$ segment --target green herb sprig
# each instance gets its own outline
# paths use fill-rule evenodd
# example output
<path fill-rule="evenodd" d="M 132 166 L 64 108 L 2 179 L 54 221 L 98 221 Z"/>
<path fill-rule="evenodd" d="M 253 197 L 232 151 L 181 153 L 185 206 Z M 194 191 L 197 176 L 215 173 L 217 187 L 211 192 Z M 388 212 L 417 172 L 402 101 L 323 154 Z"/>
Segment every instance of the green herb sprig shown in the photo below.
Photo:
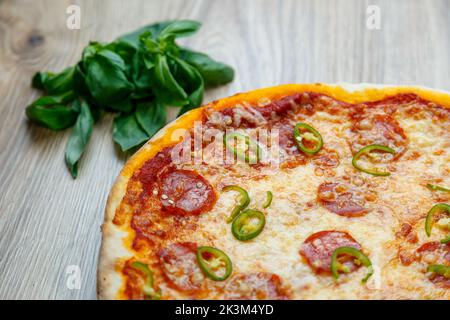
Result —
<path fill-rule="evenodd" d="M 57 74 L 49 72 L 37 72 L 32 79 L 32 86 L 46 93 L 29 105 L 26 109 L 26 114 L 29 119 L 42 126 L 54 130 L 62 130 L 73 126 L 65 151 L 65 161 L 73 178 L 77 178 L 79 162 L 91 136 L 93 127 L 105 112 L 117 112 L 113 126 L 113 138 L 123 152 L 140 146 L 157 132 L 167 121 L 167 106 L 181 107 L 178 116 L 201 105 L 205 87 L 221 85 L 233 81 L 234 71 L 230 66 L 214 60 L 207 55 L 180 46 L 176 43 L 176 39 L 194 34 L 201 27 L 199 22 L 188 20 L 179 20 L 152 24 L 125 35 L 110 43 L 91 42 L 83 51 L 81 61 Z"/>

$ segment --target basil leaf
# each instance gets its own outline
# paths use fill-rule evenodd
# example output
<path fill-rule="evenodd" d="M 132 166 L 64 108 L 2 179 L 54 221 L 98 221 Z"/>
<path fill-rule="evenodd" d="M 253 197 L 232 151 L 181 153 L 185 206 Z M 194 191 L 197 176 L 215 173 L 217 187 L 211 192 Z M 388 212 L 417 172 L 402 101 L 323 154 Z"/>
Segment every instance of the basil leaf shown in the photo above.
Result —
<path fill-rule="evenodd" d="M 134 106 L 133 105 L 130 99 L 127 98 L 110 104 L 107 108 L 114 111 L 120 111 L 126 113 L 127 113 L 131 112 Z"/>
<path fill-rule="evenodd" d="M 156 100 L 149 102 L 142 102 L 137 104 L 136 113 L 136 118 L 138 123 L 144 130 L 147 133 L 148 137 L 152 137 L 157 131 L 165 125 L 167 118 L 166 107 L 162 103 Z"/>
<path fill-rule="evenodd" d="M 140 127 L 137 121 L 136 117 L 134 113 L 130 114 L 124 114 L 117 116 L 114 120 L 113 134 L 113 138 L 116 143 L 120 145 L 122 151 L 126 151 L 143 143 L 149 138 L 145 131 Z"/>
<path fill-rule="evenodd" d="M 116 53 L 110 50 L 102 49 L 95 54 L 89 61 L 87 64 L 86 73 L 86 83 L 93 98 L 101 105 L 108 105 L 116 101 L 124 99 L 130 94 L 133 89 L 133 84 L 128 81 L 126 74 L 126 67 L 122 58 Z"/>
<path fill-rule="evenodd" d="M 204 85 L 203 79 L 199 72 L 193 67 L 184 61 L 175 57 L 171 57 L 177 65 L 177 71 L 176 76 L 182 84 L 184 89 L 188 94 L 188 103 L 182 107 L 178 115 L 180 115 L 192 109 L 196 108 L 201 105 L 203 99 Z"/>
<path fill-rule="evenodd" d="M 158 37 L 159 40 L 163 40 L 167 38 L 172 36 L 177 37 L 185 37 L 193 34 L 197 32 L 201 25 L 201 23 L 197 21 L 187 20 L 180 20 L 178 21 L 174 21 L 167 25 L 161 32 Z"/>
<path fill-rule="evenodd" d="M 67 143 L 65 153 L 65 160 L 71 174 L 73 178 L 77 178 L 78 168 L 78 164 L 81 157 L 84 151 L 91 136 L 94 123 L 94 120 L 89 107 L 85 100 L 81 100 L 81 103 L 78 99 L 73 102 L 80 111 L 74 127 L 70 136 Z"/>
<path fill-rule="evenodd" d="M 161 99 L 161 100 L 167 104 L 176 105 L 180 106 L 185 105 L 188 101 L 188 95 L 184 90 L 178 83 L 174 76 L 173 76 L 169 66 L 167 58 L 165 55 L 157 54 L 155 61 L 154 75 L 157 82 L 161 90 L 157 90 L 157 94 Z"/>
<path fill-rule="evenodd" d="M 116 40 L 127 44 L 135 48 L 135 49 L 139 49 L 140 45 L 140 37 L 143 33 L 148 32 L 150 32 L 155 39 L 156 39 L 163 29 L 164 30 L 170 23 L 171 25 L 172 21 L 166 21 L 162 22 L 148 25 L 141 28 L 133 32 L 123 35 Z"/>
<path fill-rule="evenodd" d="M 57 74 L 46 72 L 39 72 L 35 74 L 32 81 L 32 85 L 36 88 L 47 91 L 48 94 L 53 95 L 57 95 L 68 91 L 73 89 L 73 78 L 75 67 L 69 67 L 62 71 L 61 73 Z"/>
<path fill-rule="evenodd" d="M 32 121 L 40 125 L 53 130 L 61 130 L 72 126 L 75 122 L 77 117 L 78 111 L 65 105 L 69 101 L 74 99 L 74 94 L 72 91 L 58 96 L 43 96 L 35 101 L 26 108 L 26 116 Z"/>
<path fill-rule="evenodd" d="M 225 84 L 232 81 L 234 77 L 234 70 L 229 66 L 223 63 L 213 60 L 212 58 L 205 54 L 184 48 L 182 48 L 180 52 L 180 58 L 184 60 L 193 66 L 199 71 L 203 78 L 206 86 L 215 86 Z"/>

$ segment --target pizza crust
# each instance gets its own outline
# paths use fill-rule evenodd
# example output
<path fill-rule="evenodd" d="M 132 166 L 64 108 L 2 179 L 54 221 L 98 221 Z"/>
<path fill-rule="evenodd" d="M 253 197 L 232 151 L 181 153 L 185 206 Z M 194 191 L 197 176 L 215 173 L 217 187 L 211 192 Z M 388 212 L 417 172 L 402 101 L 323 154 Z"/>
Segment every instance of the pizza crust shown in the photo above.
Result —
<path fill-rule="evenodd" d="M 138 168 L 148 159 L 152 157 L 165 146 L 175 143 L 172 137 L 176 130 L 190 128 L 193 122 L 200 117 L 204 108 L 213 108 L 219 110 L 227 107 L 231 107 L 244 100 L 250 103 L 256 103 L 262 98 L 267 97 L 273 100 L 290 94 L 308 91 L 326 94 L 338 100 L 351 103 L 374 101 L 382 99 L 387 96 L 403 93 L 414 93 L 425 99 L 450 108 L 450 93 L 443 91 L 417 86 L 403 86 L 385 85 L 364 83 L 358 84 L 341 83 L 337 84 L 324 84 L 318 83 L 314 84 L 285 85 L 257 90 L 246 93 L 242 93 L 210 103 L 204 106 L 189 112 L 168 124 L 162 129 L 128 160 L 113 185 L 106 204 L 104 222 L 101 228 L 102 232 L 102 243 L 99 258 L 97 280 L 97 291 L 99 299 L 120 299 L 119 293 L 123 284 L 123 276 L 117 266 L 118 262 L 123 261 L 133 256 L 133 252 L 129 248 L 127 244 L 131 230 L 120 228 L 113 223 L 115 213 L 125 194 L 128 182 L 134 171 Z"/>

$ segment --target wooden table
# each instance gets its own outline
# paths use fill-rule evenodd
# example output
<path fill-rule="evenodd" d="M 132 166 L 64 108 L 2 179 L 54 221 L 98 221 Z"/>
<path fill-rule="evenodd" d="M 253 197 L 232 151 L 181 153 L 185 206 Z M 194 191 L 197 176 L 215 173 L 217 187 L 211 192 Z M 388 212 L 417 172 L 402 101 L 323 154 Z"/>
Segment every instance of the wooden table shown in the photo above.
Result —
<path fill-rule="evenodd" d="M 450 90 L 450 1 L 380 0 L 365 1 L 353 0 L 246 0 L 82 1 L 0 1 L 0 285 L 0 299 L 92 299 L 96 297 L 96 266 L 101 237 L 100 230 L 106 198 L 113 181 L 127 158 L 113 144 L 111 136 L 111 116 L 106 117 L 96 126 L 77 180 L 72 180 L 63 162 L 63 153 L 69 131 L 57 133 L 28 124 L 23 110 L 39 93 L 30 88 L 30 77 L 38 70 L 59 70 L 76 62 L 79 58 L 83 47 L 91 40 L 109 41 L 144 24 L 167 19 L 188 18 L 203 21 L 200 33 L 184 41 L 186 45 L 205 52 L 234 66 L 238 75 L 232 84 L 206 92 L 205 102 L 241 91 L 291 82 L 367 82 L 397 84 L 415 84 Z M 81 7 L 81 30 L 71 30 L 66 27 L 66 7 L 73 2 Z M 381 12 L 381 30 L 368 30 L 366 8 L 376 4 Z M 69 284 L 70 266 L 78 266 L 81 273 L 81 286 L 78 290 Z"/>

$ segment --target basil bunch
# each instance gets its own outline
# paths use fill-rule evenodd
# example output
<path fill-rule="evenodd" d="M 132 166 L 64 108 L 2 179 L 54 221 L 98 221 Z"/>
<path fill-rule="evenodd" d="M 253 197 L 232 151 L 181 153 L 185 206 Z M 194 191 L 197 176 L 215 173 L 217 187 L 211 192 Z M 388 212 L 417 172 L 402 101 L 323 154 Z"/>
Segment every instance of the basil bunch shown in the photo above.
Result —
<path fill-rule="evenodd" d="M 140 146 L 166 124 L 166 106 L 180 106 L 179 115 L 201 105 L 205 86 L 214 86 L 227 83 L 233 80 L 234 72 L 230 66 L 213 60 L 208 55 L 180 47 L 176 42 L 177 38 L 191 35 L 199 29 L 200 23 L 194 20 L 170 21 L 149 25 L 107 44 L 92 42 L 83 50 L 81 61 L 57 74 L 49 72 L 37 72 L 32 79 L 32 86 L 45 92 L 45 95 L 39 98 L 26 108 L 27 117 L 38 124 L 53 130 L 61 130 L 74 126 L 66 147 L 65 160 L 72 176 L 76 178 L 79 161 L 91 136 L 94 123 L 106 112 L 114 112 L 118 113 L 114 120 L 113 138 L 123 151 Z"/>

